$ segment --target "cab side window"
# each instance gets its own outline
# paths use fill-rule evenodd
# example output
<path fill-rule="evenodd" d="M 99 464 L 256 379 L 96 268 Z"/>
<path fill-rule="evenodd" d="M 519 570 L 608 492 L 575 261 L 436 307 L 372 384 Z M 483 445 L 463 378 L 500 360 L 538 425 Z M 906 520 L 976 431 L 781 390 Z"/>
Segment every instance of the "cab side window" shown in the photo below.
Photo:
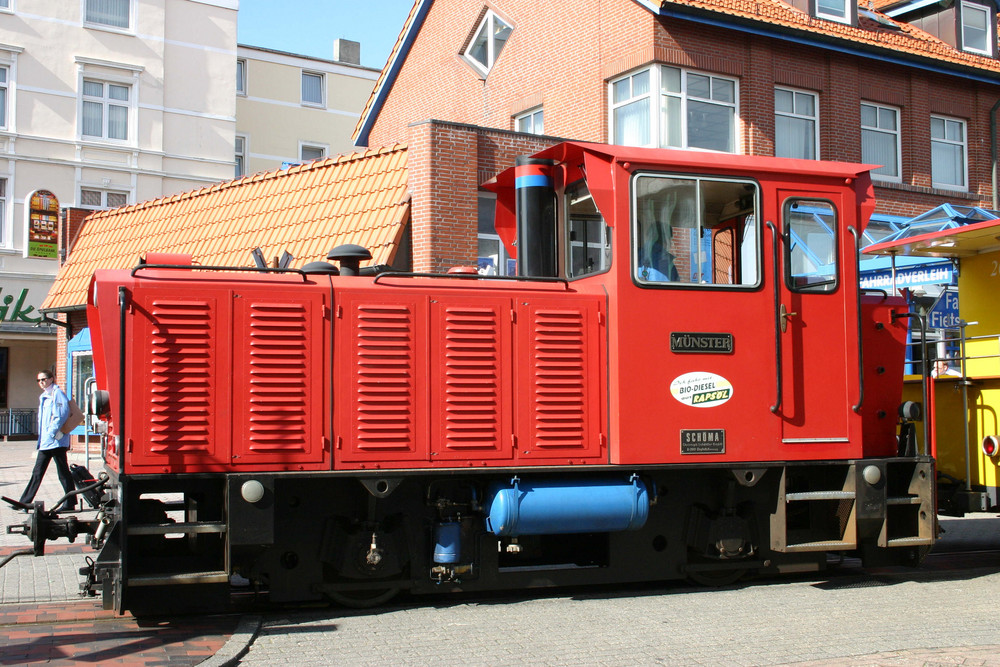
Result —
<path fill-rule="evenodd" d="M 568 186 L 565 191 L 566 233 L 568 238 L 565 244 L 568 255 L 566 259 L 567 277 L 572 278 L 605 272 L 610 268 L 611 258 L 611 233 L 583 180 Z"/>
<path fill-rule="evenodd" d="M 783 206 L 785 261 L 785 279 L 787 287 L 793 291 L 815 293 L 834 292 L 838 287 L 837 218 L 836 210 L 830 202 L 822 200 L 788 199 Z"/>

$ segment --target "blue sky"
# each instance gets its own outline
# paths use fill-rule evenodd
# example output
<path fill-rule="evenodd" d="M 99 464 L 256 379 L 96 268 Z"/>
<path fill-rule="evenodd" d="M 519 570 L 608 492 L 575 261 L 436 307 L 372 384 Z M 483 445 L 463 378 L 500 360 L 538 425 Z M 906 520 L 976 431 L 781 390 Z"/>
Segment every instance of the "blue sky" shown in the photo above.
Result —
<path fill-rule="evenodd" d="M 238 42 L 245 45 L 262 47 L 332 60 L 334 39 L 341 38 L 361 42 L 361 65 L 381 69 L 385 63 L 413 4 L 412 0 L 240 0 L 238 19 Z"/>

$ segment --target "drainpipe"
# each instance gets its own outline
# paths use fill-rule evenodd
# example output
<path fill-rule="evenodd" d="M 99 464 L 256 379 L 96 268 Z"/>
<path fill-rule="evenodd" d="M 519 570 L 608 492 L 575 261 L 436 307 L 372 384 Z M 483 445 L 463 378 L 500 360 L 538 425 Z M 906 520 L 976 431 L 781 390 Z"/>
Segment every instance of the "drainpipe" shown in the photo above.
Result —
<path fill-rule="evenodd" d="M 991 161 L 992 183 L 992 210 L 998 210 L 1000 195 L 998 195 L 998 161 L 997 138 L 997 112 L 1000 107 L 1000 99 L 991 107 L 990 116 Z"/>

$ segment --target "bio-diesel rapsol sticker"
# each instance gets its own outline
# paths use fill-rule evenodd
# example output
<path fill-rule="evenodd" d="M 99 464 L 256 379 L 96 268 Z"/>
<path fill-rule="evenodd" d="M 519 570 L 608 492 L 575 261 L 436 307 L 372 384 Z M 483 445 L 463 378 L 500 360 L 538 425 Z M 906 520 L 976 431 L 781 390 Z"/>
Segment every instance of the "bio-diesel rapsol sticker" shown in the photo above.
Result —
<path fill-rule="evenodd" d="M 674 379 L 670 386 L 671 395 L 683 404 L 696 407 L 713 407 L 726 403 L 733 395 L 733 386 L 727 379 L 714 373 L 702 372 L 688 372 Z"/>

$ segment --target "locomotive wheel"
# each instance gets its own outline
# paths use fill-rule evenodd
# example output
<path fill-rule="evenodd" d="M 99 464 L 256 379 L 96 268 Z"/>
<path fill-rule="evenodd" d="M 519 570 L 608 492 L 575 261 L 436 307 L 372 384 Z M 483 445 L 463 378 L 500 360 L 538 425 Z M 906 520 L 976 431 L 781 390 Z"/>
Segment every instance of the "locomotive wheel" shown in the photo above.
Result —
<path fill-rule="evenodd" d="M 335 603 L 348 608 L 365 609 L 381 606 L 393 598 L 400 592 L 400 588 L 388 588 L 386 589 L 334 591 L 324 591 L 324 595 Z"/>

